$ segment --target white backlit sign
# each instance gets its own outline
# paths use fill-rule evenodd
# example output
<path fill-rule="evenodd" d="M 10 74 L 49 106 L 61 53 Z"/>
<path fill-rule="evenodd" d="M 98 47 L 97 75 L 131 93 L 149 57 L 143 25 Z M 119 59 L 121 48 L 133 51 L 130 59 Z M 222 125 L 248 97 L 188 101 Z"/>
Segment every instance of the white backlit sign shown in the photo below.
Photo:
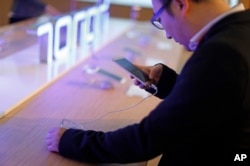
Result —
<path fill-rule="evenodd" d="M 80 10 L 76 12 L 68 14 L 58 18 L 55 22 L 50 22 L 40 25 L 37 30 L 37 34 L 40 38 L 39 42 L 41 51 L 40 52 L 40 62 L 50 62 L 54 60 L 70 59 L 69 56 L 76 56 L 76 51 L 78 47 L 79 42 L 80 49 L 83 53 L 87 53 L 89 51 L 88 49 L 97 47 L 101 37 L 102 37 L 104 29 L 103 25 L 107 25 L 107 15 L 109 7 L 109 0 L 105 0 L 102 4 L 97 4 L 88 8 Z M 46 38 L 43 36 L 47 36 Z"/>

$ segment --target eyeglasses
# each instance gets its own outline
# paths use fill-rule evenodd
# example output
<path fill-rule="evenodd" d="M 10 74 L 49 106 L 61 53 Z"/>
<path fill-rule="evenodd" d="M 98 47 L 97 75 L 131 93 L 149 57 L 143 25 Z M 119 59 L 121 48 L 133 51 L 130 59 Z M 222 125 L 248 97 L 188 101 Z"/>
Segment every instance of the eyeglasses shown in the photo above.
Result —
<path fill-rule="evenodd" d="M 164 29 L 159 19 L 159 17 L 166 8 L 167 7 L 170 5 L 171 0 L 168 1 L 164 4 L 163 5 L 153 16 L 151 19 L 151 23 L 157 28 L 161 30 L 163 30 Z"/>

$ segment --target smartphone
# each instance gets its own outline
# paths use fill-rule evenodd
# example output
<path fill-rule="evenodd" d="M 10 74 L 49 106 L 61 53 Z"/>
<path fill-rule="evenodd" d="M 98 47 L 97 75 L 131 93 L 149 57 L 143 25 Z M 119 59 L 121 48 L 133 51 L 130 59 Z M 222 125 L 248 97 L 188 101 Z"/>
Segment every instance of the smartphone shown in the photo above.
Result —
<path fill-rule="evenodd" d="M 146 85 L 144 84 L 150 80 L 147 74 L 145 74 L 142 70 L 137 67 L 132 63 L 130 61 L 123 57 L 116 57 L 114 58 L 113 59 L 114 63 L 115 62 L 124 69 L 128 72 L 134 77 L 135 77 L 141 84 Z"/>

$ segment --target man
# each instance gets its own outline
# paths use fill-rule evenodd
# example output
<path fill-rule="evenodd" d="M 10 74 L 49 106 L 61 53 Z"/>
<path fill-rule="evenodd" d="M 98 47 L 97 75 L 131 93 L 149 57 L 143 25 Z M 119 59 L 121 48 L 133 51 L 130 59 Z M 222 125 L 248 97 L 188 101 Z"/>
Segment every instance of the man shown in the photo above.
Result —
<path fill-rule="evenodd" d="M 242 154 L 250 156 L 250 48 L 250 10 L 244 10 L 242 3 L 231 9 L 224 0 L 152 0 L 154 15 L 151 21 L 157 28 L 165 30 L 167 38 L 172 39 L 181 44 L 187 49 L 195 51 L 178 76 L 173 70 L 162 64 L 150 67 L 141 67 L 149 76 L 158 89 L 156 96 L 164 99 L 153 111 L 138 124 L 128 126 L 115 131 L 105 133 L 101 132 L 59 128 L 51 129 L 48 133 L 46 141 L 49 150 L 70 158 L 87 162 L 116 163 L 125 163 L 149 160 L 158 155 L 163 154 L 159 164 L 161 166 L 226 166 L 237 164 L 236 156 Z M 136 79 L 134 83 L 142 88 L 148 88 L 141 85 Z M 248 162 L 248 158 L 242 162 Z"/>
<path fill-rule="evenodd" d="M 14 23 L 28 19 L 29 19 L 40 16 L 43 14 L 54 15 L 56 15 L 60 13 L 57 9 L 52 6 L 52 5 L 41 2 L 41 0 L 13 0 L 12 7 L 10 14 L 9 23 Z"/>

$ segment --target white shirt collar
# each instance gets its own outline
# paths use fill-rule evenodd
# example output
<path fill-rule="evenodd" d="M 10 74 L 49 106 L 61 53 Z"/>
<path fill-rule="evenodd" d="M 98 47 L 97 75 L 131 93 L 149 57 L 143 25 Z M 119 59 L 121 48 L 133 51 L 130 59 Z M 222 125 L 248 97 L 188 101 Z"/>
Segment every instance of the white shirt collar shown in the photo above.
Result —
<path fill-rule="evenodd" d="M 231 14 L 236 12 L 243 11 L 245 9 L 243 4 L 241 3 L 237 5 L 229 10 L 229 11 L 222 14 L 217 17 L 211 21 L 196 34 L 191 38 L 189 45 L 189 49 L 192 51 L 194 51 L 197 47 L 199 43 L 202 38 L 209 30 L 212 26 L 225 17 Z"/>

